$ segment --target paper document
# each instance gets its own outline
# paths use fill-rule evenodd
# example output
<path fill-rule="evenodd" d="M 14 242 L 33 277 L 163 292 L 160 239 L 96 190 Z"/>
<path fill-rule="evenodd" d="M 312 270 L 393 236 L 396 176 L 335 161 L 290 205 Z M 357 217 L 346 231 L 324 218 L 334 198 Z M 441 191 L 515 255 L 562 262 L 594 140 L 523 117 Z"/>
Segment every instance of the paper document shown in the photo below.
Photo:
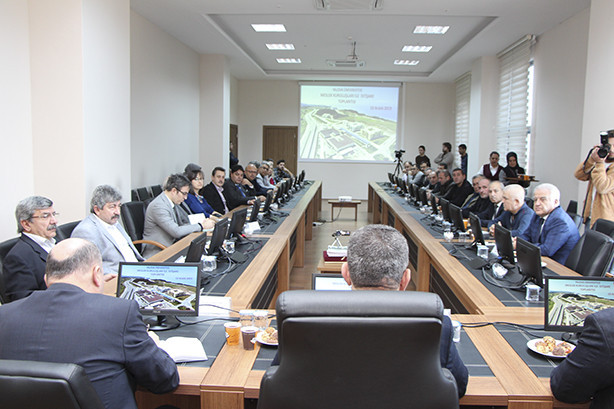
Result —
<path fill-rule="evenodd" d="M 208 359 L 203 346 L 199 339 L 195 338 L 181 337 L 172 337 L 166 340 L 160 340 L 158 346 L 170 355 L 169 356 L 177 363 L 184 362 L 204 361 Z"/>

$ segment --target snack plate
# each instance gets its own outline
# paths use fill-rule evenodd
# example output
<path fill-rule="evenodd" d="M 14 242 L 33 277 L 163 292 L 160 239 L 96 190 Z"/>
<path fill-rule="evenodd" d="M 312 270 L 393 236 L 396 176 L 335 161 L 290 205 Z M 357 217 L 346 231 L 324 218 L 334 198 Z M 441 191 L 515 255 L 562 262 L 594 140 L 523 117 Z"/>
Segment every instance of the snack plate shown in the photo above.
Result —
<path fill-rule="evenodd" d="M 261 331 L 256 334 L 256 341 L 262 344 L 270 346 L 278 346 L 278 342 L 275 342 L 265 341 L 262 339 L 263 331 Z"/>
<path fill-rule="evenodd" d="M 528 341 L 527 343 L 527 347 L 534 352 L 538 354 L 552 358 L 554 358 L 561 359 L 566 357 L 568 355 L 555 355 L 551 353 L 546 353 L 538 351 L 535 345 L 538 342 L 544 340 L 541 338 L 536 338 L 538 339 L 533 339 Z M 564 341 L 556 340 L 555 340 L 557 345 Z M 575 349 L 575 345 L 571 344 L 568 344 L 571 346 L 572 350 Z"/>

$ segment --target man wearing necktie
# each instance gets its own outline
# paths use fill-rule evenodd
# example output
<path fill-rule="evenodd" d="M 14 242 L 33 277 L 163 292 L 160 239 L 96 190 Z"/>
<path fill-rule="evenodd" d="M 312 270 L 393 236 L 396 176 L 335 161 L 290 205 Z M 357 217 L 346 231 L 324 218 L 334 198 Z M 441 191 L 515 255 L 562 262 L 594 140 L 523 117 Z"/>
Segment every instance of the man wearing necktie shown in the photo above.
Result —
<path fill-rule="evenodd" d="M 503 202 L 504 212 L 498 217 L 492 220 L 487 221 L 490 231 L 491 236 L 494 236 L 494 225 L 499 224 L 510 230 L 513 237 L 517 237 L 523 234 L 528 228 L 534 214 L 534 211 L 525 204 L 525 193 L 523 188 L 519 185 L 508 185 L 503 190 Z"/>
<path fill-rule="evenodd" d="M 90 214 L 76 226 L 70 237 L 82 238 L 90 241 L 96 245 L 102 256 L 104 274 L 116 274 L 121 261 L 135 262 L 144 260 L 133 244 L 119 221 L 122 195 L 118 190 L 108 185 L 97 186 L 92 195 L 90 206 Z"/>
<path fill-rule="evenodd" d="M 539 185 L 535 188 L 533 196 L 535 214 L 532 219 L 529 227 L 520 237 L 540 247 L 541 255 L 549 257 L 562 264 L 564 264 L 569 254 L 580 238 L 578 230 L 575 224 L 571 218 L 560 206 L 560 192 L 557 187 L 551 184 L 545 183 Z"/>
<path fill-rule="evenodd" d="M 231 167 L 230 178 L 225 181 L 223 187 L 223 194 L 229 209 L 232 210 L 241 205 L 252 205 L 256 197 L 248 194 L 245 189 L 244 184 L 244 171 L 242 165 L 236 165 Z M 260 195 L 259 200 L 263 202 L 266 198 Z"/>

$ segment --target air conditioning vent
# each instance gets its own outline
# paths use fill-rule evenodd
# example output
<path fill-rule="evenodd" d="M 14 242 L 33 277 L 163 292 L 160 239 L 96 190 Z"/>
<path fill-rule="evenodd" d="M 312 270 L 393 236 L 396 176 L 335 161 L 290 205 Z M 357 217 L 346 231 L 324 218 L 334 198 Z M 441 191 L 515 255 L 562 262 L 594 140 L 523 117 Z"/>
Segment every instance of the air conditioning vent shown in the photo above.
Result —
<path fill-rule="evenodd" d="M 365 66 L 365 62 L 362 60 L 326 60 L 326 62 L 329 66 L 339 68 L 361 68 Z"/>
<path fill-rule="evenodd" d="M 315 5 L 318 10 L 343 11 L 370 10 L 381 10 L 382 6 L 383 0 L 314 0 Z"/>

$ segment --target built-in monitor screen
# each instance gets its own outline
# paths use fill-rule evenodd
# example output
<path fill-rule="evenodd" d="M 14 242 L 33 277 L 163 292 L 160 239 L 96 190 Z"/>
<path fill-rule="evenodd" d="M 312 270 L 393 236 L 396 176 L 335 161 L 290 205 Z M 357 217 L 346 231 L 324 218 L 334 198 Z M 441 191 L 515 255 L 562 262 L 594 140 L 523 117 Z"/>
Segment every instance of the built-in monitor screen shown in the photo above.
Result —
<path fill-rule="evenodd" d="M 250 216 L 248 221 L 250 222 L 254 222 L 257 221 L 257 217 L 260 210 L 260 201 L 256 198 L 253 203 L 251 210 Z"/>
<path fill-rule="evenodd" d="M 614 307 L 614 279 L 602 277 L 557 276 L 559 277 L 546 277 L 545 286 L 545 330 L 557 330 L 569 332 L 581 332 L 586 317 L 595 312 L 605 309 Z"/>
<path fill-rule="evenodd" d="M 441 206 L 442 215 L 444 220 L 445 221 L 452 222 L 452 220 L 450 214 L 449 206 L 449 202 L 447 199 L 441 198 L 440 198 L 439 202 Z"/>
<path fill-rule="evenodd" d="M 495 231 L 494 235 L 497 251 L 502 260 L 505 260 L 512 264 L 515 264 L 514 248 L 513 245 L 511 231 L 498 224 L 495 224 Z"/>
<path fill-rule="evenodd" d="M 299 181 L 301 184 L 304 180 L 305 176 L 305 170 L 302 170 L 300 174 Z"/>
<path fill-rule="evenodd" d="M 438 213 L 437 198 L 435 195 L 431 195 L 430 201 L 432 212 L 432 214 L 437 215 Z"/>
<path fill-rule="evenodd" d="M 192 241 L 189 246 L 188 251 L 186 255 L 185 262 L 200 262 L 202 256 L 204 252 L 205 245 L 207 241 L 207 234 L 208 233 L 204 232 L 194 239 Z"/>
<path fill-rule="evenodd" d="M 271 203 L 272 203 L 274 194 L 274 190 L 273 192 L 272 190 L 267 192 L 266 199 L 263 208 L 262 213 L 265 214 L 269 211 Z"/>
<path fill-rule="evenodd" d="M 232 213 L 232 218 L 228 229 L 227 238 L 236 237 L 240 236 L 242 232 L 247 216 L 247 208 L 242 208 L 244 209 L 237 210 Z"/>
<path fill-rule="evenodd" d="M 464 232 L 466 231 L 462 215 L 462 213 L 461 209 L 457 206 L 453 204 L 449 204 L 449 211 L 451 220 L 453 224 L 453 225 L 457 231 Z"/>
<path fill-rule="evenodd" d="M 427 193 L 426 189 L 420 189 L 419 192 L 420 202 L 421 200 L 422 205 L 426 206 L 430 205 L 429 204 L 427 197 Z"/>
<path fill-rule="evenodd" d="M 484 245 L 485 243 L 479 217 L 472 213 L 470 213 L 469 216 L 469 223 L 471 230 L 472 231 L 475 243 Z"/>
<path fill-rule="evenodd" d="M 341 274 L 323 273 L 313 273 L 312 276 L 312 290 L 351 290 L 351 286 L 349 286 Z"/>
<path fill-rule="evenodd" d="M 163 263 L 143 262 L 139 263 L 125 262 L 119 262 L 118 277 L 117 297 L 135 300 L 139 306 L 141 313 L 148 315 L 167 315 L 198 316 L 200 286 L 200 263 Z"/>
<path fill-rule="evenodd" d="M 543 277 L 541 263 L 541 252 L 539 247 L 519 237 L 518 236 L 516 243 L 516 251 L 517 265 L 521 274 L 522 274 L 533 282 L 543 288 Z"/>
<path fill-rule="evenodd" d="M 227 234 L 229 224 L 229 220 L 226 218 L 220 220 L 216 223 L 213 231 L 212 236 L 207 252 L 208 255 L 212 255 L 216 253 L 222 246 Z"/>

